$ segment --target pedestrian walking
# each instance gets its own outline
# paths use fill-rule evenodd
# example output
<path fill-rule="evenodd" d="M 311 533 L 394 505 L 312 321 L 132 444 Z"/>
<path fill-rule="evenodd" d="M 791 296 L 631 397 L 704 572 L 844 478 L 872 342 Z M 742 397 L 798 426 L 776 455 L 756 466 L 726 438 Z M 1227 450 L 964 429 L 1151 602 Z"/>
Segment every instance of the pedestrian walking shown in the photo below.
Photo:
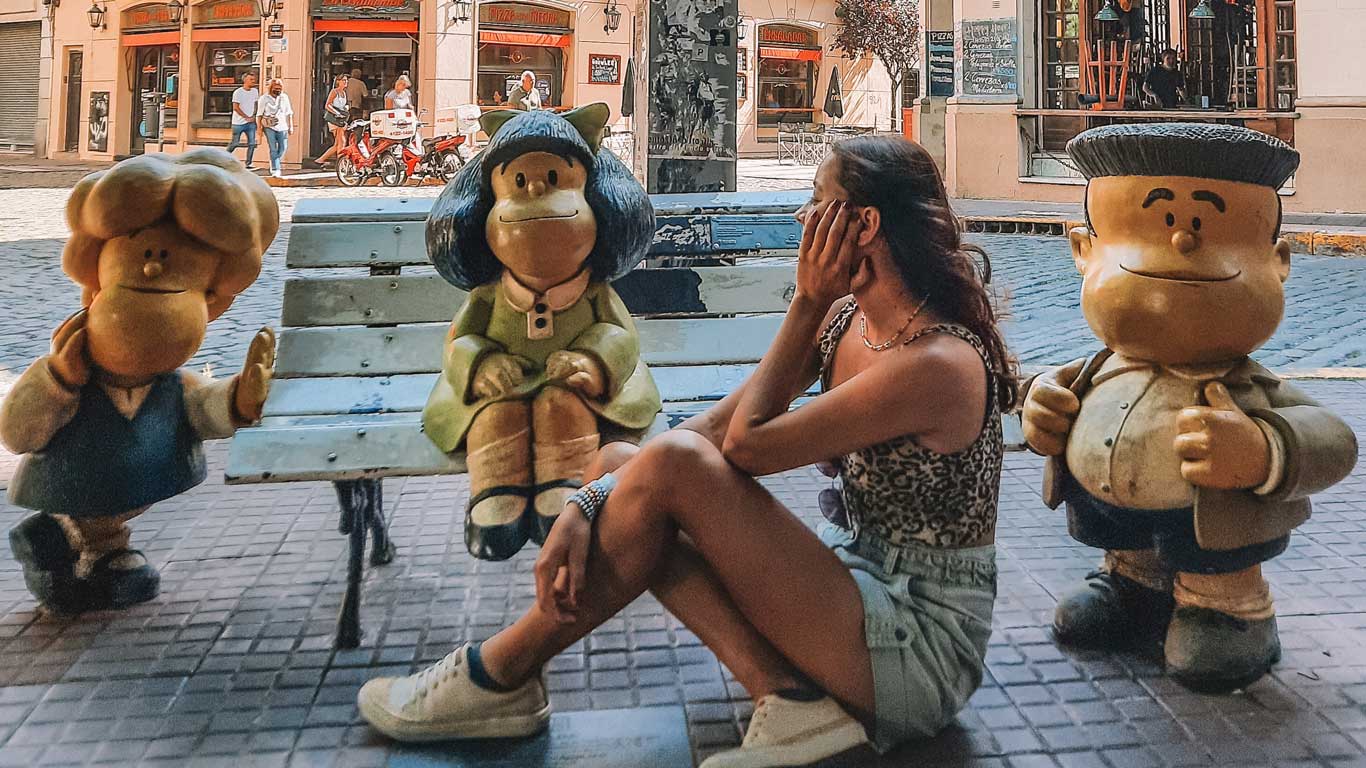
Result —
<path fill-rule="evenodd" d="M 345 143 L 345 127 L 348 121 L 349 105 L 347 93 L 350 78 L 345 72 L 335 77 L 332 89 L 325 100 L 324 109 L 324 119 L 329 127 L 334 139 L 333 146 L 316 159 L 316 163 L 320 166 L 339 154 Z"/>
<path fill-rule="evenodd" d="M 261 96 L 258 102 L 256 116 L 269 149 L 271 176 L 278 178 L 282 177 L 282 160 L 288 145 L 288 138 L 294 131 L 294 112 L 288 95 L 283 92 L 283 81 L 279 78 L 272 78 L 267 85 L 267 93 Z"/>
<path fill-rule="evenodd" d="M 248 73 L 243 76 L 242 86 L 233 91 L 231 120 L 232 132 L 230 141 L 226 149 L 231 154 L 241 144 L 244 134 L 246 138 L 246 151 L 245 166 L 250 169 L 257 144 L 256 121 L 256 109 L 260 93 L 256 86 L 257 80 L 255 73 Z"/>

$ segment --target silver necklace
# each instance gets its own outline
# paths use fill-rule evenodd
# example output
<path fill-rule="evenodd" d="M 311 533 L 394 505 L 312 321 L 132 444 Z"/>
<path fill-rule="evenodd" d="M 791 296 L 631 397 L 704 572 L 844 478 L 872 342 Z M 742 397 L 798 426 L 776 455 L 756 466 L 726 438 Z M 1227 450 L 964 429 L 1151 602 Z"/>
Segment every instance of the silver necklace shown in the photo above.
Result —
<path fill-rule="evenodd" d="M 860 310 L 859 326 L 861 339 L 867 349 L 878 352 L 892 348 L 908 328 L 924 307 L 930 297 L 926 296 L 896 333 L 885 342 L 876 344 L 870 341 L 867 334 L 867 316 L 865 311 Z"/>

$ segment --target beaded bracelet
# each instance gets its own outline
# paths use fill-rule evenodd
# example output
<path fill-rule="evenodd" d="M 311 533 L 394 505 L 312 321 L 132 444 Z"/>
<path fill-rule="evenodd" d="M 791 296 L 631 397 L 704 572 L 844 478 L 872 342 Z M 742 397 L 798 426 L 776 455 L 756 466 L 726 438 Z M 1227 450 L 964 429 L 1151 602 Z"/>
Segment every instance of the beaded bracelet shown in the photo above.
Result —
<path fill-rule="evenodd" d="M 610 493 L 616 487 L 616 478 L 610 473 L 606 473 L 601 477 L 587 484 L 570 496 L 567 501 L 574 503 L 579 507 L 586 520 L 591 524 L 595 521 Z"/>

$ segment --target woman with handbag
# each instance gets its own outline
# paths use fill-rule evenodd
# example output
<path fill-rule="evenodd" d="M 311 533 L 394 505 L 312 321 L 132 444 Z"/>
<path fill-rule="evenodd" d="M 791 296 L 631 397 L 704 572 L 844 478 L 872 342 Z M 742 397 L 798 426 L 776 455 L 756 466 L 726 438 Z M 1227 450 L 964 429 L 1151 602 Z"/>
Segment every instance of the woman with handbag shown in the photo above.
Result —
<path fill-rule="evenodd" d="M 640 447 L 607 443 L 552 528 L 535 567 L 536 603 L 514 623 L 483 642 L 468 642 L 429 668 L 406 678 L 373 678 L 359 691 L 360 714 L 378 730 L 401 741 L 527 736 L 547 726 L 550 708 L 541 674 L 546 663 L 649 590 L 710 648 L 757 701 L 742 747 L 710 757 L 701 768 L 747 768 L 806 765 L 870 740 L 882 752 L 905 740 L 931 736 L 951 723 L 983 679 L 996 585 L 994 541 L 1003 453 L 1001 414 L 1016 403 L 1017 373 L 995 318 L 986 253 L 962 240 L 935 162 L 923 148 L 901 137 L 869 136 L 836 143 L 816 174 L 812 199 L 797 212 L 803 228 L 792 303 L 771 347 L 747 382 L 710 409 Z M 815 533 L 755 478 L 814 464 L 841 478 L 842 490 L 821 494 L 830 524 Z M 789 405 L 819 380 L 822 392 L 793 411 Z"/>
<path fill-rule="evenodd" d="M 334 84 L 326 99 L 324 106 L 324 119 L 330 127 L 334 140 L 333 146 L 316 159 L 316 163 L 321 166 L 338 155 L 345 145 L 345 128 L 347 120 L 348 106 L 346 90 L 350 78 L 345 72 L 334 77 Z"/>

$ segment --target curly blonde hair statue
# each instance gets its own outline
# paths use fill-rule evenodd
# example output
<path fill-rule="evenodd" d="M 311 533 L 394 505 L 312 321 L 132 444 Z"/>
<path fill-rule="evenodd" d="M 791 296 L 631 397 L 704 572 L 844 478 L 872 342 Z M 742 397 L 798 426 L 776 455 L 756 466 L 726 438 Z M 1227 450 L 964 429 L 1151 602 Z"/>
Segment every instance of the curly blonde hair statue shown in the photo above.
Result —
<path fill-rule="evenodd" d="M 72 234 L 63 251 L 62 270 L 83 288 L 82 304 L 88 306 L 99 289 L 98 260 L 106 241 L 127 236 L 170 219 L 180 230 L 218 252 L 220 257 L 209 295 L 209 320 L 217 319 L 260 273 L 264 253 L 278 231 L 278 204 L 268 185 L 225 151 L 207 147 L 178 155 L 150 154 L 121 162 L 110 170 L 88 175 L 75 186 L 67 203 L 66 216 Z"/>

